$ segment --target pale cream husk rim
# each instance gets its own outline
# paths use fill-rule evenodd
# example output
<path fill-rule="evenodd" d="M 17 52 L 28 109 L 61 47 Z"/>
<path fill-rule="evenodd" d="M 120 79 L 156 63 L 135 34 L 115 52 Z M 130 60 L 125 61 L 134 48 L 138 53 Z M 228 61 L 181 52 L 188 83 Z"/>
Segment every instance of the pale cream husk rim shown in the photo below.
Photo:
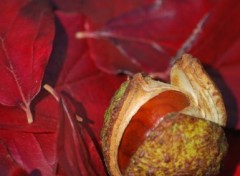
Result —
<path fill-rule="evenodd" d="M 198 60 L 193 58 L 189 55 L 185 54 L 181 59 L 180 58 L 172 68 L 171 73 L 171 84 L 167 84 L 159 81 L 156 81 L 149 77 L 143 77 L 142 74 L 137 74 L 130 80 L 128 85 L 124 94 L 127 92 L 127 96 L 124 96 L 124 100 L 121 105 L 121 107 L 118 112 L 114 117 L 114 122 L 109 130 L 112 130 L 109 132 L 104 132 L 108 135 L 107 140 L 107 146 L 103 146 L 107 152 L 107 156 L 105 156 L 105 160 L 108 168 L 111 175 L 116 176 L 122 176 L 118 166 L 118 150 L 121 139 L 125 129 L 128 125 L 131 119 L 143 104 L 160 93 L 168 90 L 172 90 L 179 91 L 183 93 L 188 97 L 190 101 L 190 105 L 181 112 L 190 115 L 200 118 L 203 118 L 214 122 L 220 125 L 225 126 L 226 122 L 226 113 L 221 95 L 219 91 L 213 82 L 204 70 Z M 113 119 L 109 119 L 110 121 Z"/>

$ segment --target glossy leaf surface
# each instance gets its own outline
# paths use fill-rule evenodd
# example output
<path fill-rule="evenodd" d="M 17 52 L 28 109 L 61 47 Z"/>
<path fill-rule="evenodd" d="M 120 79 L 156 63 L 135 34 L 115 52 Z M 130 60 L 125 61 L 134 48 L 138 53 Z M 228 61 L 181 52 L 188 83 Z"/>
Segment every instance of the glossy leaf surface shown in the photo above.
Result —
<path fill-rule="evenodd" d="M 28 122 L 31 124 L 32 120 L 29 114 L 31 101 L 39 91 L 45 67 L 47 63 L 51 51 L 54 34 L 54 23 L 52 13 L 49 4 L 45 1 L 23 1 L 23 0 L 15 3 L 8 1 L 1 1 L 0 12 L 1 19 L 0 32 L 0 66 L 1 64 L 0 72 L 1 76 L 0 81 L 1 86 L 0 93 L 0 103 L 3 105 L 20 107 L 25 110 L 28 117 Z"/>
<path fill-rule="evenodd" d="M 221 175 L 240 175 L 240 158 L 238 152 L 240 135 L 236 129 L 240 129 L 239 104 L 240 99 L 239 88 L 239 42 L 240 26 L 238 20 L 240 16 L 240 3 L 236 0 L 211 0 L 195 1 L 185 0 L 181 1 L 173 0 L 134 0 L 130 2 L 125 0 L 71 0 L 67 1 L 59 0 L 23 0 L 13 1 L 1 0 L 0 5 L 0 85 L 0 171 L 6 175 L 106 175 L 100 145 L 100 131 L 102 126 L 104 113 L 115 91 L 127 77 L 126 75 L 118 75 L 119 72 L 130 74 L 137 72 L 146 72 L 164 80 L 168 80 L 170 63 L 184 52 L 188 52 L 201 60 L 223 94 L 229 117 L 227 135 L 229 142 L 229 151 Z M 55 90 L 61 101 L 56 101 L 54 97 L 42 88 L 42 84 L 49 84 Z M 32 113 L 34 121 L 30 125 L 26 120 L 26 114 L 23 109 Z M 56 27 L 56 35 L 54 31 Z"/>

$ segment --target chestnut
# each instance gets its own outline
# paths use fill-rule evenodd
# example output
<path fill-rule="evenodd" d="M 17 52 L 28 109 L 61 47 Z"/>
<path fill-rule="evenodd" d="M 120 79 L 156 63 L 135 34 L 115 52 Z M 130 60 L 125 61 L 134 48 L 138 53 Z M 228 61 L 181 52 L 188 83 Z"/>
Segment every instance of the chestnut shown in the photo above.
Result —
<path fill-rule="evenodd" d="M 155 80 L 148 76 L 144 76 L 138 73 L 131 79 L 123 83 L 119 89 L 115 94 L 105 114 L 105 118 L 101 134 L 103 155 L 109 174 L 114 176 L 127 175 L 186 175 L 215 175 L 219 173 L 222 161 L 227 151 L 228 146 L 223 127 L 226 125 L 227 116 L 221 93 L 204 69 L 198 59 L 194 58 L 188 54 L 184 54 L 181 58 L 177 60 L 171 69 L 170 76 L 171 80 L 169 84 Z"/>

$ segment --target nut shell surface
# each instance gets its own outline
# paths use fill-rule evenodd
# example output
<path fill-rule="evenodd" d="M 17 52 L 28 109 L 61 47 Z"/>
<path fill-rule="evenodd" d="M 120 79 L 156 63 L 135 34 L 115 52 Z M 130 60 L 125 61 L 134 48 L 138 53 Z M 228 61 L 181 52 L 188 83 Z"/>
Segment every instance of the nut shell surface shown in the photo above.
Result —
<path fill-rule="evenodd" d="M 136 74 L 129 80 L 123 83 L 112 99 L 110 105 L 107 109 L 101 134 L 102 142 L 102 147 L 105 163 L 110 175 L 116 176 L 127 175 L 214 175 L 218 173 L 221 165 L 221 162 L 227 150 L 227 143 L 223 128 L 226 124 L 226 112 L 221 94 L 214 83 L 209 76 L 204 70 L 199 61 L 186 53 L 174 65 L 171 70 L 171 83 L 169 84 L 157 81 L 148 76 L 144 76 L 140 73 Z M 165 115 L 165 117 L 159 120 L 149 132 L 145 140 L 132 157 L 129 165 L 125 172 L 121 173 L 118 163 L 118 150 L 122 137 L 132 118 L 144 104 L 154 97 L 168 90 L 180 91 L 189 99 L 190 105 L 179 112 L 173 112 Z"/>

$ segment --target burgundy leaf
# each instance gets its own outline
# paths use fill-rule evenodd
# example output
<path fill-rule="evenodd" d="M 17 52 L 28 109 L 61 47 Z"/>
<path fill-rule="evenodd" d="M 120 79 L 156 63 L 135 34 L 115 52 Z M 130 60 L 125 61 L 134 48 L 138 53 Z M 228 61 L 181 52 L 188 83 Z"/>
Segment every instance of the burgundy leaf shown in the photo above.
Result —
<path fill-rule="evenodd" d="M 70 97 L 74 100 L 74 104 L 78 115 L 88 119 L 89 123 L 89 126 L 97 140 L 100 140 L 100 132 L 102 127 L 104 114 L 110 102 L 110 100 L 114 93 L 123 81 L 126 78 L 121 76 L 117 77 L 112 76 L 104 73 L 99 73 L 97 74 L 92 76 L 79 82 L 74 83 L 64 89 L 64 91 L 68 93 Z"/>
<path fill-rule="evenodd" d="M 1 76 L 0 81 L 1 86 L 0 93 L 0 103 L 4 105 L 21 107 L 26 113 L 28 118 L 28 122 L 31 123 L 32 119 L 30 109 L 30 103 L 31 101 L 39 91 L 45 67 L 48 61 L 48 58 L 51 51 L 53 36 L 54 38 L 54 26 L 52 13 L 47 1 L 27 1 L 29 0 L 15 2 L 3 0 L 0 5 L 0 16 L 1 20 L 0 33 L 0 66 L 1 64 L 0 72 Z"/>
<path fill-rule="evenodd" d="M 13 159 L 9 153 L 5 145 L 1 141 L 0 146 L 0 165 L 1 175 L 8 176 L 28 176 L 27 172 L 22 169 Z"/>
<path fill-rule="evenodd" d="M 58 75 L 56 83 L 55 88 L 59 92 L 63 91 L 67 93 L 69 97 L 73 99 L 72 103 L 75 105 L 75 110 L 79 116 L 82 116 L 91 121 L 90 126 L 97 139 L 99 139 L 99 134 L 102 126 L 104 113 L 109 103 L 111 98 L 115 91 L 119 86 L 126 78 L 125 76 L 118 76 L 118 77 L 104 73 L 98 69 L 96 67 L 92 59 L 92 52 L 88 46 L 86 40 L 78 40 L 75 36 L 76 32 L 80 29 L 84 29 L 84 25 L 86 21 L 85 17 L 78 13 L 74 14 L 70 14 L 59 12 L 56 13 L 60 21 L 62 26 L 66 29 L 65 34 L 59 33 L 61 38 L 64 34 L 68 40 L 68 46 L 65 52 L 64 65 L 60 66 L 60 72 Z M 61 47 L 53 49 L 53 52 L 57 54 L 53 54 L 54 58 L 51 59 L 49 65 L 47 72 L 49 74 L 48 78 L 53 76 L 51 70 L 56 69 L 56 64 L 61 56 L 57 55 L 59 53 L 62 55 L 63 54 L 58 51 L 64 49 Z"/>
<path fill-rule="evenodd" d="M 57 133 L 36 133 L 34 135 L 41 149 L 42 153 L 42 154 L 46 159 L 47 161 L 49 166 L 53 168 L 56 168 L 57 152 L 56 147 L 57 149 L 57 144 L 56 146 L 57 140 Z"/>
<path fill-rule="evenodd" d="M 90 55 L 89 48 L 87 44 L 86 40 L 77 40 L 75 36 L 76 32 L 80 29 L 84 29 L 84 26 L 86 22 L 86 18 L 84 15 L 76 13 L 77 14 L 69 14 L 58 11 L 56 12 L 57 20 L 57 27 L 56 36 L 54 44 L 53 52 L 46 71 L 46 78 L 45 82 L 54 86 L 54 85 L 59 88 L 80 80 L 88 77 L 98 72 L 94 65 L 94 63 L 89 59 Z M 85 63 L 82 58 L 87 58 Z"/>
<path fill-rule="evenodd" d="M 53 1 L 57 8 L 63 11 L 74 12 L 80 12 L 84 14 L 94 21 L 95 25 L 99 26 L 104 24 L 110 19 L 114 17 L 116 17 L 131 10 L 139 8 L 145 5 L 149 5 L 155 2 L 156 0 L 131 0 L 130 4 L 129 1 L 125 0 L 100 0 L 102 1 L 94 0 L 67 0 L 69 1 L 61 0 L 50 0 Z M 158 3 L 158 1 L 160 2 L 161 0 L 157 0 Z"/>
<path fill-rule="evenodd" d="M 195 1 L 187 0 L 180 1 L 174 0 L 132 0 L 130 4 L 127 0 L 71 0 L 67 1 L 59 0 L 23 0 L 13 1 L 1 0 L 0 5 L 0 75 L 0 170 L 3 175 L 107 175 L 103 162 L 100 144 L 100 133 L 102 126 L 104 113 L 115 91 L 127 77 L 123 75 L 115 75 L 120 72 L 132 73 L 144 71 L 165 79 L 169 76 L 169 62 L 186 51 L 201 59 L 204 65 L 222 91 L 229 115 L 228 127 L 240 129 L 239 116 L 239 97 L 238 88 L 239 62 L 238 55 L 240 28 L 238 20 L 240 4 L 237 0 L 230 1 L 226 0 Z M 239 132 L 226 130 L 229 146 L 229 152 L 226 157 L 221 175 L 232 175 L 236 176 L 240 174 L 240 161 L 238 155 L 239 141 Z M 44 83 L 51 85 L 56 92 L 59 102 L 43 90 L 39 93 L 44 72 L 45 72 Z M 26 123 L 26 115 L 23 109 L 34 116 L 34 123 L 30 124 Z M 53 19 L 52 10 L 47 1 L 51 2 L 57 10 Z M 54 23 L 55 21 L 56 33 L 54 37 Z M 50 59 L 47 63 L 51 51 Z"/>
<path fill-rule="evenodd" d="M 101 28 L 97 30 L 91 28 L 91 24 L 89 22 L 89 28 L 86 24 L 86 32 L 83 31 L 78 33 L 78 37 L 82 38 L 86 37 L 98 39 L 99 40 L 89 40 L 93 58 L 99 68 L 110 73 L 116 73 L 124 71 L 131 72 L 141 71 L 152 72 L 158 72 L 165 71 L 169 66 L 171 58 L 180 54 L 188 47 L 194 39 L 196 29 L 201 28 L 207 17 L 212 7 L 216 4 L 215 0 L 209 1 L 194 1 L 186 0 L 184 1 L 171 0 L 167 1 L 162 1 L 162 3 L 157 3 L 137 9 L 117 18 L 114 18 Z"/>
<path fill-rule="evenodd" d="M 47 96 L 41 99 L 38 95 L 36 98 L 36 103 L 34 100 L 34 107 L 32 108 L 32 112 L 34 115 L 34 123 L 30 124 L 27 123 L 26 120 L 25 114 L 20 108 L 16 107 L 8 107 L 0 105 L 0 128 L 3 129 L 21 132 L 42 133 L 49 133 L 56 132 L 59 122 L 59 116 L 60 112 L 59 105 L 56 101 L 52 96 Z M 47 93 L 42 91 L 40 95 L 45 94 Z"/>
<path fill-rule="evenodd" d="M 91 144 L 93 140 L 86 140 L 86 133 L 84 133 L 84 126 L 80 126 L 77 121 L 75 113 L 70 109 L 65 100 L 62 100 L 61 103 L 62 103 L 63 113 L 60 126 L 58 137 L 58 151 L 59 165 L 64 171 L 68 175 L 105 175 L 105 173 L 102 162 L 99 156 L 96 152 L 95 144 Z"/>
<path fill-rule="evenodd" d="M 56 151 L 57 137 L 56 133 L 58 129 L 60 121 L 60 112 L 59 105 L 55 99 L 51 96 L 47 96 L 43 98 L 39 98 L 39 94 L 36 99 L 38 101 L 34 107 L 34 112 L 35 122 L 31 124 L 27 124 L 24 120 L 24 112 L 17 108 L 3 107 L 3 105 L 0 109 L 0 117 L 3 121 L 1 122 L 0 129 L 0 140 L 5 142 L 7 147 L 8 147 L 9 155 L 11 155 L 16 163 L 26 170 L 30 175 L 38 174 L 47 175 L 54 175 L 57 170 L 57 160 Z M 10 168 L 6 168 L 7 172 L 11 172 Z"/>
<path fill-rule="evenodd" d="M 20 133 L 12 132 L 8 130 L 1 130 L 0 133 L 1 140 L 5 142 L 8 147 L 9 152 L 12 157 L 16 163 L 17 163 L 31 175 L 37 174 L 46 175 L 54 175 L 54 174 L 56 170 L 56 164 L 54 167 L 52 160 L 48 158 L 51 156 L 46 157 L 44 154 L 42 149 L 37 138 L 36 138 L 34 134 L 28 133 Z M 56 137 L 51 141 L 49 146 L 53 146 L 56 145 Z M 54 156 L 54 152 L 50 154 Z M 51 136 L 53 134 L 47 134 Z M 56 157 L 55 159 L 55 164 L 56 162 Z M 56 155 L 56 151 L 55 149 L 55 153 Z"/>
<path fill-rule="evenodd" d="M 115 76 L 104 73 L 97 69 L 91 57 L 91 51 L 89 48 L 86 40 L 80 40 L 76 39 L 75 35 L 78 30 L 84 28 L 86 17 L 81 14 L 70 14 L 59 12 L 56 13 L 58 21 L 57 24 L 59 26 L 56 32 L 56 41 L 59 41 L 54 47 L 52 55 L 47 69 L 45 82 L 55 86 L 55 90 L 60 94 L 63 94 L 69 103 L 67 104 L 63 114 L 59 132 L 58 146 L 59 168 L 59 173 L 70 175 L 103 175 L 107 172 L 104 169 L 101 155 L 100 142 L 100 132 L 103 121 L 104 112 L 109 103 L 114 92 L 119 86 L 122 81 L 126 79 L 126 76 L 115 77 Z M 82 117 L 83 121 L 79 125 L 76 121 L 76 116 Z M 62 41 L 66 41 L 68 45 L 63 45 Z"/>

